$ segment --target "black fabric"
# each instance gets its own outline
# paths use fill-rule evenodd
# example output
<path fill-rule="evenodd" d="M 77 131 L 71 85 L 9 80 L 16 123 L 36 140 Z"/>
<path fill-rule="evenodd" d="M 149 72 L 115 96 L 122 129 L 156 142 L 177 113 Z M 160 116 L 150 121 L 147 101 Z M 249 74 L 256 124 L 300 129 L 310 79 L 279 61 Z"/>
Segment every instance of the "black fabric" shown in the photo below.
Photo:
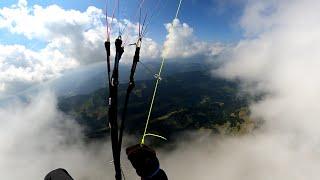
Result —
<path fill-rule="evenodd" d="M 59 168 L 59 169 L 54 170 L 49 173 L 45 176 L 44 180 L 73 180 L 73 179 L 65 169 L 63 169 Z"/>
<path fill-rule="evenodd" d="M 167 177 L 164 171 L 160 169 L 160 166 L 159 161 L 154 150 L 147 146 L 138 144 L 130 147 L 126 149 L 126 153 L 132 165 L 136 170 L 137 174 L 145 180 L 167 180 Z"/>
<path fill-rule="evenodd" d="M 124 51 L 122 44 L 121 36 L 120 36 L 116 39 L 115 43 L 116 49 L 116 53 L 112 75 L 111 82 L 111 86 L 109 86 L 109 107 L 108 116 L 111 129 L 111 136 L 112 148 L 114 164 L 116 174 L 115 176 L 116 180 L 120 180 L 122 179 L 121 168 L 121 164 L 120 160 L 121 152 L 119 148 L 118 123 L 118 88 L 119 80 L 118 82 L 119 72 L 119 62 Z"/>

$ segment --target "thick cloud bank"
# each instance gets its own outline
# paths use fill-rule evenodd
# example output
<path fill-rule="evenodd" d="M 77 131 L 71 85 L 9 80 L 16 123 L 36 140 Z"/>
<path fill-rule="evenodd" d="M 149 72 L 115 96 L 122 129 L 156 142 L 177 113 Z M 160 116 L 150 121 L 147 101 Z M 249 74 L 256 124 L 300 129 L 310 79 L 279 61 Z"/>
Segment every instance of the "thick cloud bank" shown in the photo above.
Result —
<path fill-rule="evenodd" d="M 320 178 L 320 174 L 318 170 L 320 162 L 319 145 L 320 137 L 319 124 L 320 76 L 319 72 L 320 66 L 320 52 L 318 48 L 320 44 L 320 27 L 319 23 L 320 15 L 320 2 L 315 0 L 297 0 L 292 1 L 286 0 L 282 1 L 248 1 L 240 22 L 246 34 L 246 38 L 240 41 L 236 46 L 222 57 L 227 57 L 222 67 L 213 72 L 231 80 L 237 79 L 243 83 L 244 90 L 256 94 L 266 94 L 259 102 L 253 102 L 250 107 L 252 119 L 263 119 L 264 125 L 250 135 L 219 140 L 206 140 L 189 145 L 185 144 L 171 157 L 175 161 L 179 160 L 181 164 L 188 164 L 188 166 L 182 166 L 180 170 L 187 172 L 189 168 L 193 173 L 187 175 L 181 174 L 176 176 L 177 179 L 221 179 L 228 180 L 238 179 L 242 180 L 267 179 L 279 180 L 288 179 L 292 180 L 309 179 L 315 180 Z"/>
<path fill-rule="evenodd" d="M 185 141 L 179 144 L 177 149 L 173 152 L 166 152 L 162 154 L 161 159 L 162 165 L 166 170 L 171 179 L 178 179 L 191 180 L 195 179 L 208 180 L 216 179 L 229 180 L 295 180 L 308 179 L 315 180 L 319 179 L 320 174 L 318 168 L 320 164 L 319 156 L 319 144 L 309 139 L 302 139 L 298 136 L 285 134 L 267 133 L 257 133 L 241 137 L 237 137 L 221 138 L 205 134 L 198 134 L 192 137 L 194 140 L 190 141 Z"/>
<path fill-rule="evenodd" d="M 56 98 L 48 92 L 33 98 L 28 104 L 18 102 L 0 110 L 0 115 L 1 119 L 0 124 L 0 169 L 2 179 L 42 179 L 49 171 L 59 167 L 66 168 L 75 178 L 80 180 L 95 179 L 113 179 L 113 166 L 108 162 L 112 159 L 108 143 L 104 143 L 88 144 L 83 141 L 84 137 L 81 132 L 81 128 L 71 119 L 64 115 L 56 109 Z"/>
<path fill-rule="evenodd" d="M 316 125 L 320 117 L 318 111 L 320 108 L 319 100 L 320 96 L 319 92 L 320 88 L 320 52 L 318 48 L 320 44 L 320 26 L 318 22 L 320 15 L 318 10 L 320 7 L 320 2 L 311 0 L 303 1 L 273 1 L 265 2 L 255 1 L 248 4 L 242 17 L 241 24 L 248 35 L 248 38 L 240 42 L 231 52 L 225 64 L 218 72 L 222 76 L 233 79 L 239 79 L 248 85 L 248 89 L 258 93 L 263 92 L 268 94 L 263 100 L 253 105 L 252 110 L 253 115 L 263 117 L 273 130 L 290 131 L 291 133 L 293 128 L 296 133 L 301 132 L 320 137 L 320 134 Z"/>

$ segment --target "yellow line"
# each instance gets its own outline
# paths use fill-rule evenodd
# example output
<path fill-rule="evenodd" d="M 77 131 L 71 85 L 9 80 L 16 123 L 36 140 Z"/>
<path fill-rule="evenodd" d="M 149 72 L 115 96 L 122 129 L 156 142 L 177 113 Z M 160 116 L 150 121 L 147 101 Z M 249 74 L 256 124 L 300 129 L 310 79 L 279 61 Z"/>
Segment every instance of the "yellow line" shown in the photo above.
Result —
<path fill-rule="evenodd" d="M 140 145 L 145 143 L 145 137 L 148 135 L 149 135 L 162 138 L 165 139 L 164 137 L 157 135 L 152 134 L 147 134 L 148 127 L 151 115 L 151 114 L 153 107 L 154 102 L 157 91 L 158 85 L 161 78 L 161 74 L 165 59 L 166 58 L 162 57 L 162 61 L 158 75 L 156 83 L 153 94 L 151 104 L 149 110 L 147 119 L 143 135 L 141 141 Z M 177 19 L 180 9 L 182 1 L 182 0 L 179 1 L 179 6 L 178 6 L 176 14 L 175 19 Z"/>
<path fill-rule="evenodd" d="M 162 69 L 164 64 L 165 58 L 163 57 L 162 61 L 158 75 L 158 76 L 154 90 L 151 103 L 148 114 L 147 120 L 144 131 L 143 136 L 141 142 L 141 144 L 144 144 L 145 143 L 145 139 L 147 132 L 148 127 L 151 115 L 151 114 L 153 107 L 154 102 L 156 95 L 158 86 L 161 76 Z"/>

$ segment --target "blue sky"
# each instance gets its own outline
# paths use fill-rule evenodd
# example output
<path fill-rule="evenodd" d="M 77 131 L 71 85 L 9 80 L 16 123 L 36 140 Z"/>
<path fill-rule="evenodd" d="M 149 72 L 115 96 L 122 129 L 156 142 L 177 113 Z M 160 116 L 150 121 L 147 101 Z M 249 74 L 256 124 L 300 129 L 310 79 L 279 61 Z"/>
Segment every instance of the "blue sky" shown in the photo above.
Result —
<path fill-rule="evenodd" d="M 194 34 L 200 39 L 209 42 L 233 42 L 238 41 L 241 37 L 241 31 L 237 24 L 239 18 L 240 18 L 243 8 L 241 3 L 236 3 L 230 0 L 184 0 L 181 9 L 179 17 L 180 20 L 190 25 L 194 30 Z M 148 32 L 148 36 L 154 39 L 155 41 L 160 42 L 164 41 L 166 33 L 166 29 L 164 27 L 164 23 L 171 22 L 178 4 L 178 0 L 161 0 L 160 7 L 155 14 Z M 80 4 L 79 1 L 69 0 L 28 0 L 28 6 L 36 5 L 46 6 L 56 4 L 66 9 L 76 9 L 84 12 L 89 6 L 94 6 L 105 10 L 106 0 L 82 0 Z M 138 21 L 134 16 L 137 11 L 140 0 L 120 0 L 121 5 L 120 18 L 126 18 L 132 21 Z M 29 42 L 21 36 L 14 35 L 13 37 L 4 30 L 0 30 L 0 42 L 3 44 L 13 44 L 19 42 L 28 45 L 28 43 L 33 44 L 35 42 Z M 150 15 L 155 9 L 158 0 L 145 0 L 144 7 L 144 11 L 148 10 Z M 17 3 L 17 0 L 0 1 L 0 7 L 5 7 Z M 109 4 L 108 10 L 112 11 L 114 0 L 108 0 Z"/>
<path fill-rule="evenodd" d="M 0 2 L 0 52 L 1 56 L 0 65 L 2 72 L 0 78 L 0 97 L 20 91 L 46 81 L 59 77 L 69 70 L 95 63 L 105 61 L 105 54 L 103 44 L 106 38 L 106 29 L 100 21 L 105 21 L 101 17 L 101 8 L 104 12 L 107 6 L 110 18 L 116 0 L 84 0 L 80 1 L 70 0 L 7 0 Z M 242 19 L 245 0 L 183 0 L 178 20 L 173 21 L 179 0 L 145 0 L 142 9 L 142 16 L 148 12 L 148 19 L 154 13 L 152 21 L 148 29 L 147 39 L 143 40 L 142 52 L 141 57 L 144 61 L 159 61 L 161 56 L 170 59 L 183 60 L 203 58 L 210 59 L 224 50 L 230 43 L 235 44 L 243 38 L 238 22 Z M 136 42 L 136 37 L 139 7 L 141 0 L 120 0 L 120 11 L 115 13 L 117 19 L 123 20 L 117 25 L 124 25 L 124 19 L 128 19 L 130 22 L 126 32 L 125 43 Z M 130 62 L 135 49 L 128 46 L 122 58 L 123 62 Z M 118 34 L 113 30 L 113 35 Z"/>
<path fill-rule="evenodd" d="M 105 54 L 103 46 L 106 36 L 105 28 L 99 21 L 105 21 L 101 17 L 101 8 L 104 12 L 107 7 L 110 17 L 116 0 L 98 0 L 85 0 L 81 1 L 67 0 L 7 0 L 0 2 L 0 37 L 1 55 L 0 68 L 3 72 L 0 77 L 0 94 L 14 93 L 35 85 L 58 77 L 68 70 L 77 68 L 105 60 Z M 147 61 L 158 61 L 162 56 L 170 59 L 184 59 L 211 58 L 222 51 L 228 43 L 236 44 L 242 37 L 241 28 L 237 24 L 243 13 L 243 0 L 183 0 L 179 16 L 179 20 L 173 21 L 179 0 L 145 0 L 142 9 L 142 15 L 149 13 L 148 19 L 154 13 L 152 21 L 148 29 L 147 38 L 143 42 L 141 58 Z M 128 43 L 136 41 L 136 37 L 140 0 L 120 0 L 120 11 L 115 13 L 117 19 L 122 20 L 120 25 L 124 24 L 123 18 L 130 21 L 125 37 L 129 37 Z M 135 48 L 127 47 L 122 62 L 130 62 Z M 186 22 L 189 26 L 182 24 Z M 36 7 L 35 5 L 43 7 L 43 8 Z M 117 34 L 114 30 L 112 34 Z M 97 8 L 88 8 L 92 6 Z M 156 5 L 160 2 L 160 6 Z"/>

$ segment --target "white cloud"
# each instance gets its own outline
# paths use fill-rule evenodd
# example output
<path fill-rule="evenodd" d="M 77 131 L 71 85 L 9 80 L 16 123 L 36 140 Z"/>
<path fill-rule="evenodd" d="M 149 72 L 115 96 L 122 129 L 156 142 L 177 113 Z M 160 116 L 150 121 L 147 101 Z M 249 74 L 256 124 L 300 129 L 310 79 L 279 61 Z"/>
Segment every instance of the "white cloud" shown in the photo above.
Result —
<path fill-rule="evenodd" d="M 71 57 L 83 64 L 87 64 L 105 60 L 104 42 L 106 38 L 106 27 L 102 22 L 105 16 L 102 10 L 92 6 L 88 7 L 86 11 L 82 12 L 75 10 L 66 10 L 56 5 L 51 5 L 47 7 L 43 7 L 36 5 L 31 8 L 20 5 L 7 8 L 0 9 L 0 27 L 8 29 L 11 33 L 21 34 L 29 38 L 47 42 L 48 43 L 47 47 L 51 49 L 56 49 L 66 56 Z M 135 42 L 137 38 L 138 24 L 133 23 L 128 20 L 121 20 L 113 19 L 113 29 L 117 29 L 111 34 L 111 39 L 116 39 L 118 31 L 117 32 L 118 26 L 123 27 L 127 23 L 127 28 L 122 38 L 130 43 Z M 143 45 L 143 49 L 146 49 L 142 57 L 147 58 L 154 58 L 159 52 L 157 45 L 152 39 L 146 39 Z M 111 22 L 111 17 L 107 19 Z M 127 53 L 129 57 L 129 52 Z"/>
<path fill-rule="evenodd" d="M 78 62 L 73 59 L 65 57 L 61 52 L 57 51 L 48 50 L 48 48 L 45 48 L 37 52 L 29 50 L 25 47 L 21 45 L 0 45 L 0 72 L 0 82 L 1 86 L 0 91 L 4 94 L 21 90 L 30 85 L 51 79 L 60 75 L 64 70 L 76 67 Z"/>
<path fill-rule="evenodd" d="M 56 5 L 52 5 L 45 7 L 37 5 L 30 7 L 26 0 L 20 0 L 18 3 L 9 7 L 4 7 L 0 9 L 0 28 L 5 29 L 14 35 L 22 35 L 30 40 L 37 41 L 46 46 L 36 51 L 29 49 L 23 45 L 7 45 L 8 48 L 15 48 L 19 47 L 20 60 L 14 59 L 17 55 L 10 53 L 3 53 L 2 57 L 6 60 L 0 61 L 0 67 L 5 71 L 0 77 L 1 91 L 3 93 L 11 91 L 12 94 L 33 84 L 45 81 L 56 77 L 65 71 L 80 66 L 98 62 L 105 61 L 105 55 L 104 42 L 106 38 L 106 26 L 103 24 L 105 16 L 103 10 L 90 6 L 83 12 L 71 9 L 64 9 Z M 221 52 L 224 46 L 217 43 L 209 43 L 198 40 L 194 35 L 193 30 L 190 26 L 175 19 L 172 23 L 166 24 L 168 35 L 163 47 L 150 38 L 147 37 L 143 39 L 141 54 L 141 60 L 146 61 L 155 60 L 159 60 L 161 54 L 165 57 L 173 59 L 198 58 L 209 58 Z M 118 34 L 118 27 L 124 27 L 127 23 L 127 29 L 122 37 L 127 45 L 136 42 L 139 27 L 137 23 L 133 23 L 126 19 L 121 20 L 113 19 L 113 31 L 110 36 L 112 40 L 116 38 Z M 125 46 L 125 52 L 121 63 L 130 64 L 135 50 L 134 46 Z M 26 64 L 17 67 L 17 62 Z M 6 65 L 1 63 L 5 61 Z M 37 46 L 37 43 L 32 46 Z"/>
<path fill-rule="evenodd" d="M 0 10 L 0 27 L 7 28 L 10 32 L 14 33 L 21 34 L 31 39 L 33 38 L 37 38 L 42 40 L 49 41 L 53 38 L 62 37 L 66 37 L 74 35 L 73 32 L 83 32 L 86 28 L 90 28 L 90 26 L 96 26 L 100 23 L 99 19 L 103 16 L 102 10 L 96 8 L 91 6 L 85 12 L 81 12 L 76 10 L 66 10 L 56 5 L 51 5 L 47 7 L 43 7 L 38 5 L 34 5 L 33 7 L 29 8 L 24 2 L 22 6 L 20 2 L 18 6 L 13 5 L 9 8 L 5 7 Z"/>
<path fill-rule="evenodd" d="M 223 66 L 215 72 L 228 79 L 240 79 L 246 86 L 247 90 L 257 93 L 268 93 L 259 101 L 251 104 L 252 119 L 261 118 L 266 121 L 262 127 L 252 134 L 228 139 L 219 139 L 201 136 L 197 142 L 183 141 L 177 150 L 171 153 L 160 153 L 161 166 L 168 172 L 169 178 L 176 179 L 218 179 L 231 180 L 235 179 L 244 180 L 268 179 L 279 180 L 287 179 L 294 180 L 306 179 L 311 180 L 319 180 L 319 144 L 320 136 L 318 128 L 320 116 L 319 112 L 320 88 L 320 52 L 318 48 L 320 44 L 320 25 L 318 21 L 320 17 L 320 2 L 315 0 L 253 1 L 248 2 L 240 23 L 247 35 L 237 46 L 228 52 Z M 56 115 L 55 110 L 52 106 L 45 103 L 54 101 L 49 98 L 41 97 L 42 101 L 35 102 L 28 108 L 21 106 L 15 106 L 11 109 L 0 109 L 0 116 L 10 120 L 1 122 L 0 140 L 1 144 L 0 155 L 2 162 L 0 166 L 3 176 L 7 179 L 19 179 L 20 174 L 27 175 L 32 179 L 38 178 L 54 166 L 48 162 L 56 163 L 58 159 L 69 158 L 63 166 L 71 170 L 72 174 L 80 178 L 92 173 L 97 180 L 101 172 L 105 172 L 106 163 L 101 161 L 103 156 L 97 156 L 97 148 L 93 148 L 95 153 L 79 151 L 78 145 L 71 149 L 65 148 L 52 151 L 43 151 L 44 147 L 53 147 L 48 142 L 58 143 L 65 142 L 63 138 L 57 141 L 52 137 L 60 137 L 61 130 L 46 131 L 52 126 L 46 126 L 47 119 L 61 119 L 61 115 Z M 178 37 L 171 35 L 175 38 L 189 39 L 190 35 L 190 27 L 179 24 L 181 30 Z M 185 58 L 204 51 L 196 49 L 196 53 L 184 52 L 187 48 L 181 48 L 177 45 L 177 52 Z M 169 49 L 166 55 L 176 57 L 174 52 Z M 25 138 L 32 139 L 31 145 L 26 143 Z M 96 161 L 89 157 L 98 157 Z M 13 169 L 19 173 L 11 173 Z M 112 171 L 107 177 L 113 176 Z M 29 167 L 30 162 L 35 165 Z M 43 137 L 37 134 L 48 135 Z M 89 161 L 91 166 L 86 166 Z M 84 164 L 85 168 L 79 167 Z"/>
<path fill-rule="evenodd" d="M 320 43 L 320 36 L 317 32 L 320 30 L 320 26 L 317 22 L 320 17 L 318 10 L 320 3 L 309 0 L 307 1 L 285 1 L 269 3 L 253 2 L 248 4 L 246 12 L 242 18 L 241 22 L 251 22 L 243 25 L 244 29 L 251 33 L 254 33 L 256 37 L 243 40 L 233 49 L 229 55 L 229 59 L 219 71 L 220 74 L 228 78 L 236 78 L 240 79 L 245 83 L 251 85 L 250 88 L 258 93 L 262 91 L 271 94 L 263 101 L 253 107 L 254 112 L 277 124 L 285 121 L 290 124 L 303 131 L 306 127 L 310 128 L 308 132 L 317 134 L 318 130 L 313 125 L 320 118 L 318 114 L 314 109 L 320 109 L 318 102 L 320 95 L 317 93 L 320 89 L 319 71 L 320 65 L 320 51 L 317 50 Z M 252 30 L 253 24 L 257 26 Z M 273 7 L 271 11 L 269 7 Z"/>
<path fill-rule="evenodd" d="M 179 139 L 179 143 L 174 151 L 164 152 L 160 153 L 161 166 L 165 169 L 170 179 L 178 179 L 191 180 L 195 179 L 208 180 L 216 179 L 231 180 L 271 180 L 299 180 L 304 179 L 317 180 L 320 174 L 318 168 L 320 164 L 319 157 L 319 144 L 314 142 L 310 139 L 299 139 L 296 135 L 289 136 L 279 133 L 256 133 L 239 137 L 221 137 L 200 133 L 193 134 L 192 139 L 184 140 Z"/>
<path fill-rule="evenodd" d="M 21 44 L 15 45 L 1 45 L 1 52 L 0 68 L 2 72 L 0 76 L 0 83 L 1 85 L 0 94 L 9 93 L 14 94 L 19 90 L 24 89 L 32 84 L 42 82 L 56 77 L 65 71 L 80 66 L 102 61 L 105 61 L 105 55 L 104 42 L 106 38 L 106 29 L 103 23 L 105 16 L 103 10 L 90 6 L 83 12 L 72 9 L 68 10 L 56 5 L 52 5 L 45 7 L 37 5 L 29 7 L 26 0 L 20 0 L 18 3 L 9 7 L 4 7 L 0 9 L 0 28 L 5 29 L 14 35 L 21 35 L 31 40 L 46 44 L 44 48 L 35 51 L 30 49 Z M 129 20 L 121 20 L 113 19 L 113 29 L 118 29 L 118 25 L 122 27 L 127 23 L 127 30 L 123 37 L 129 43 L 135 42 L 137 38 L 138 24 L 130 22 Z M 148 37 L 143 42 L 141 53 L 141 58 L 149 60 L 159 57 L 160 53 L 158 44 Z M 134 53 L 134 47 L 126 47 L 122 62 L 127 63 L 131 62 L 132 57 Z M 111 39 L 115 39 L 117 35 L 117 30 L 111 34 Z M 36 42 L 33 46 L 37 46 Z"/>
<path fill-rule="evenodd" d="M 172 23 L 166 24 L 166 28 L 168 32 L 166 39 L 164 43 L 164 48 L 162 54 L 164 57 L 172 59 L 175 58 L 184 59 L 182 58 L 201 57 L 205 57 L 215 55 L 221 52 L 223 48 L 221 44 L 212 44 L 198 40 L 193 33 L 193 29 L 189 25 L 185 23 L 181 23 L 178 19 L 174 19 Z"/>
<path fill-rule="evenodd" d="M 109 163 L 112 159 L 111 148 L 110 143 L 106 140 L 101 140 L 97 142 L 90 142 L 86 141 L 81 128 L 74 120 L 60 112 L 57 108 L 57 99 L 51 93 L 45 92 L 30 99 L 28 103 L 24 102 L 12 102 L 6 107 L 0 107 L 0 167 L 1 174 L 2 179 L 43 179 L 46 174 L 50 171 L 57 168 L 66 168 L 73 177 L 80 180 L 95 179 L 114 179 L 114 172 L 113 165 Z M 129 166 L 128 161 L 122 161 L 125 168 L 126 175 L 132 179 L 135 175 L 133 169 Z"/>
<path fill-rule="evenodd" d="M 320 52 L 318 48 L 320 44 L 320 26 L 319 22 L 320 16 L 320 2 L 315 0 L 254 1 L 249 1 L 240 22 L 247 36 L 226 54 L 224 64 L 214 72 L 228 79 L 239 79 L 244 85 L 245 90 L 258 94 L 265 93 L 261 100 L 250 105 L 252 119 L 263 119 L 265 122 L 259 130 L 259 134 L 251 137 L 249 136 L 244 139 L 237 139 L 233 149 L 237 149 L 235 159 L 241 164 L 252 167 L 248 169 L 240 167 L 241 172 L 229 172 L 232 176 L 224 179 L 232 179 L 232 177 L 240 177 L 237 179 L 318 179 L 320 175 L 316 169 L 319 165 L 319 145 L 320 135 L 318 126 L 320 117 L 319 111 L 320 89 Z"/>

